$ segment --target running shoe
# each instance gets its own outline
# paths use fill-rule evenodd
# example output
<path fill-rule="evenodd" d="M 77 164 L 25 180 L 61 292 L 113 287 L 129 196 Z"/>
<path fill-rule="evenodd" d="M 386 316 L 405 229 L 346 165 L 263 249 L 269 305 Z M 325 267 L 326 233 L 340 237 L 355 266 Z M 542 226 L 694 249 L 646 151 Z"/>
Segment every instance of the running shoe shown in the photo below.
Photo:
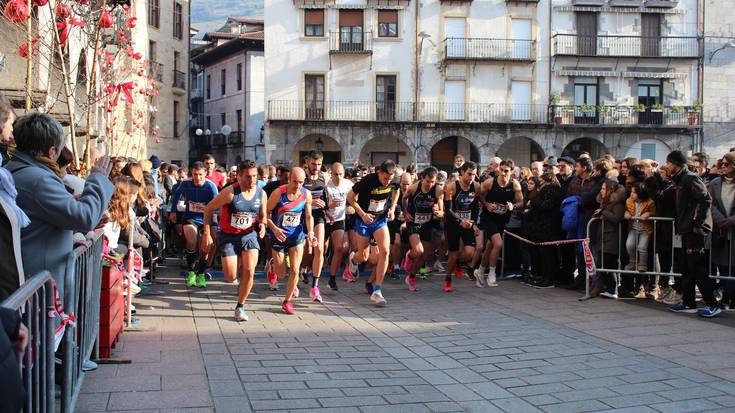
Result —
<path fill-rule="evenodd" d="M 446 266 L 441 262 L 442 261 L 436 260 L 432 266 L 427 266 L 427 272 L 431 273 L 433 269 L 437 271 L 437 272 L 444 273 L 446 272 Z"/>
<path fill-rule="evenodd" d="M 336 291 L 338 290 L 338 285 L 337 285 L 335 277 L 330 277 L 329 281 L 328 282 L 329 287 L 333 290 Z"/>
<path fill-rule="evenodd" d="M 282 311 L 283 309 L 284 313 L 291 315 L 296 313 L 295 312 L 293 305 L 290 301 L 285 301 L 282 306 Z"/>
<path fill-rule="evenodd" d="M 484 288 L 486 286 L 484 280 L 484 276 L 480 271 L 479 269 L 475 269 L 474 274 L 476 287 L 480 288 Z"/>
<path fill-rule="evenodd" d="M 454 274 L 457 279 L 459 279 L 463 278 L 463 271 L 461 267 L 462 266 L 456 265 L 454 270 Z"/>
<path fill-rule="evenodd" d="M 402 265 L 404 270 L 408 272 L 412 271 L 413 265 L 413 260 L 410 256 L 410 250 L 406 252 Z"/>
<path fill-rule="evenodd" d="M 687 306 L 682 303 L 678 303 L 673 305 L 669 308 L 671 312 L 684 313 L 696 313 L 697 311 L 696 307 L 693 307 Z"/>
<path fill-rule="evenodd" d="M 247 313 L 244 307 L 237 307 L 235 310 L 234 317 L 235 321 L 248 321 L 249 318 Z"/>
<path fill-rule="evenodd" d="M 321 303 L 323 302 L 322 297 L 320 293 L 319 287 L 316 286 L 311 288 L 309 296 L 312 301 L 315 301 Z"/>
<path fill-rule="evenodd" d="M 600 293 L 601 298 L 602 297 L 612 299 L 616 299 L 618 298 L 617 294 L 616 294 L 612 292 L 604 291 Z"/>
<path fill-rule="evenodd" d="M 350 264 L 346 265 L 345 266 L 342 276 L 345 281 L 350 283 L 355 281 L 355 279 L 350 271 Z"/>
<path fill-rule="evenodd" d="M 374 293 L 374 288 L 372 282 L 366 282 L 365 285 L 366 290 L 369 295 L 372 295 L 373 291 Z"/>
<path fill-rule="evenodd" d="M 712 318 L 720 314 L 722 310 L 718 307 L 711 307 L 707 306 L 697 312 L 697 314 L 701 317 L 708 318 Z"/>
<path fill-rule="evenodd" d="M 447 278 L 446 280 L 445 278 L 443 289 L 444 292 L 452 292 L 453 290 L 453 288 L 451 278 Z"/>
<path fill-rule="evenodd" d="M 356 279 L 359 272 L 358 265 L 358 264 L 354 262 L 355 253 L 353 250 L 349 255 L 348 262 L 348 266 L 349 272 L 352 278 Z"/>
<path fill-rule="evenodd" d="M 411 277 L 410 275 L 407 275 L 405 279 L 405 282 L 408 286 L 409 291 L 412 292 L 416 292 L 417 290 L 416 282 L 415 277 Z"/>
<path fill-rule="evenodd" d="M 307 273 L 308 272 L 307 267 L 302 267 L 299 273 L 299 281 L 305 284 L 308 284 L 309 282 L 308 278 Z"/>
<path fill-rule="evenodd" d="M 400 280 L 399 270 L 396 268 L 398 268 L 397 264 L 390 273 L 390 278 L 394 280 Z"/>
<path fill-rule="evenodd" d="M 186 278 L 186 283 L 187 287 L 192 287 L 196 286 L 196 273 L 192 271 L 189 271 Z"/>
<path fill-rule="evenodd" d="M 205 274 L 198 274 L 196 277 L 196 286 L 200 288 L 206 288 L 206 278 Z"/>
<path fill-rule="evenodd" d="M 428 271 L 426 267 L 422 267 L 419 271 L 419 278 L 422 280 L 426 280 L 427 278 L 427 273 Z"/>
<path fill-rule="evenodd" d="M 386 305 L 387 303 L 386 299 L 383 296 L 381 290 L 380 290 L 372 292 L 371 297 L 370 296 L 371 301 L 375 303 L 375 305 L 381 307 Z"/>
<path fill-rule="evenodd" d="M 487 277 L 486 282 L 487 286 L 490 287 L 495 287 L 498 285 L 497 282 L 496 275 L 494 272 L 490 272 Z"/>

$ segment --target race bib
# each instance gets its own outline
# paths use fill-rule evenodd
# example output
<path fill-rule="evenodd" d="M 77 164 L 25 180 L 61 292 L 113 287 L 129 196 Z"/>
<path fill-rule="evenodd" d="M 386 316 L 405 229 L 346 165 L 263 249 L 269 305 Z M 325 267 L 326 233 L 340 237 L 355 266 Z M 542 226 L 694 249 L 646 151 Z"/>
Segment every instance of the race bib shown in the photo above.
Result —
<path fill-rule="evenodd" d="M 414 223 L 418 225 L 420 225 L 424 224 L 428 222 L 432 219 L 433 214 L 429 213 L 416 213 L 414 216 Z"/>
<path fill-rule="evenodd" d="M 463 220 L 471 220 L 471 211 L 456 211 L 455 213 L 460 221 Z"/>
<path fill-rule="evenodd" d="M 189 212 L 198 213 L 203 213 L 205 208 L 205 204 L 200 202 L 195 202 L 191 201 L 190 203 L 189 201 Z"/>
<path fill-rule="evenodd" d="M 383 200 L 370 200 L 369 209 L 368 207 L 368 212 L 382 212 L 385 208 L 386 201 L 385 199 Z"/>
<path fill-rule="evenodd" d="M 300 225 L 301 215 L 301 213 L 288 213 L 288 212 L 283 214 L 282 225 L 284 227 L 296 227 Z"/>
<path fill-rule="evenodd" d="M 673 242 L 673 248 L 682 248 L 682 240 L 680 235 L 678 235 L 674 237 Z"/>
<path fill-rule="evenodd" d="M 502 215 L 507 213 L 507 206 L 502 204 L 494 204 L 496 205 L 496 209 L 493 211 L 495 214 L 499 214 Z"/>
<path fill-rule="evenodd" d="M 246 230 L 250 229 L 253 225 L 255 220 L 255 216 L 253 213 L 249 213 L 235 213 L 231 215 L 231 221 L 230 223 L 233 228 L 240 230 Z"/>

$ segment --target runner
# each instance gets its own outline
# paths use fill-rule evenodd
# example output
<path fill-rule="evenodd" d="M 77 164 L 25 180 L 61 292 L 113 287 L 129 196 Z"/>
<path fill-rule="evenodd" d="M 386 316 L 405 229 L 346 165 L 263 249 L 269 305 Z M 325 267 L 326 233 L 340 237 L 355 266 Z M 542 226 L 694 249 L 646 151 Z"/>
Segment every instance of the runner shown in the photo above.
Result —
<path fill-rule="evenodd" d="M 393 219 L 397 200 L 397 190 L 391 182 L 396 168 L 395 162 L 386 159 L 380 166 L 377 172 L 367 175 L 358 183 L 354 185 L 347 198 L 348 204 L 354 208 L 356 213 L 355 224 L 357 247 L 357 252 L 350 253 L 349 270 L 352 276 L 356 276 L 358 269 L 358 264 L 368 260 L 370 243 L 370 238 L 373 237 L 377 243 L 378 257 L 375 269 L 376 284 L 370 298 L 378 306 L 386 306 L 386 301 L 382 294 L 382 284 L 388 263 L 389 243 L 390 239 L 387 222 Z"/>
<path fill-rule="evenodd" d="M 223 174 L 216 170 L 216 163 L 214 157 L 210 154 L 205 154 L 203 158 L 204 165 L 206 166 L 206 178 L 215 184 L 216 188 L 219 190 L 223 188 L 225 184 L 226 179 Z"/>
<path fill-rule="evenodd" d="M 272 193 L 267 202 L 268 226 L 271 239 L 275 271 L 278 278 L 282 278 L 285 274 L 286 267 L 285 254 L 289 257 L 289 278 L 282 308 L 286 314 L 295 314 L 291 299 L 298 296 L 298 273 L 303 255 L 304 243 L 307 236 L 312 247 L 316 245 L 316 238 L 313 232 L 313 221 L 311 213 L 311 194 L 303 186 L 306 174 L 302 168 L 295 167 L 291 170 L 289 184 L 281 186 Z M 301 217 L 305 218 L 306 230 L 301 223 Z"/>
<path fill-rule="evenodd" d="M 236 182 L 223 189 L 216 198 L 207 204 L 204 211 L 204 228 L 201 245 L 201 251 L 209 251 L 213 243 L 211 235 L 210 223 L 213 212 L 221 208 L 218 243 L 225 279 L 229 282 L 235 282 L 237 278 L 237 268 L 238 256 L 241 260 L 242 280 L 239 285 L 237 302 L 234 317 L 236 321 L 248 321 L 248 316 L 244 306 L 253 285 L 253 278 L 259 254 L 260 246 L 258 239 L 265 237 L 266 209 L 267 199 L 264 191 L 257 186 L 257 171 L 256 164 L 252 161 L 246 160 L 237 167 L 237 175 Z"/>
<path fill-rule="evenodd" d="M 307 175 L 305 179 L 303 187 L 310 192 L 312 201 L 311 209 L 314 226 L 314 231 L 317 241 L 316 246 L 307 248 L 308 252 L 312 257 L 311 267 L 312 277 L 312 283 L 310 293 L 310 298 L 314 301 L 323 302 L 318 285 L 324 261 L 325 247 L 325 229 L 326 219 L 324 211 L 326 205 L 324 193 L 326 182 L 321 172 L 321 168 L 323 163 L 323 154 L 318 151 L 313 151 L 308 154 L 306 161 L 307 167 Z"/>
<path fill-rule="evenodd" d="M 202 288 L 206 287 L 205 271 L 207 266 L 207 259 L 212 251 L 203 251 L 201 255 L 197 252 L 204 223 L 204 214 L 205 206 L 217 196 L 218 191 L 214 183 L 205 178 L 206 170 L 203 162 L 194 162 L 190 168 L 191 179 L 182 182 L 173 194 L 172 205 L 177 205 L 182 201 L 182 210 L 179 215 L 185 242 L 185 253 L 188 272 L 186 282 L 188 287 L 196 286 Z M 169 222 L 176 222 L 176 214 L 172 212 L 169 216 Z"/>
<path fill-rule="evenodd" d="M 264 266 L 269 286 L 271 291 L 278 291 L 278 279 L 274 269 L 273 262 L 271 255 L 271 237 L 263 237 L 263 241 L 261 250 L 264 255 L 265 253 L 265 264 Z M 269 182 L 262 188 L 265 192 L 268 199 L 272 193 L 281 186 L 288 184 L 290 177 L 290 168 L 283 166 L 279 166 L 277 179 Z"/>
<path fill-rule="evenodd" d="M 428 167 L 422 172 L 420 181 L 410 186 L 402 197 L 402 209 L 409 237 L 410 249 L 405 256 L 403 268 L 408 272 L 405 282 L 409 287 L 409 291 L 417 291 L 415 275 L 418 270 L 434 251 L 432 241 L 432 232 L 435 226 L 434 219 L 443 219 L 443 203 L 444 195 L 436 185 L 438 170 L 434 167 Z"/>
<path fill-rule="evenodd" d="M 326 197 L 329 207 L 325 214 L 327 220 L 326 231 L 332 250 L 329 285 L 332 290 L 339 290 L 336 281 L 336 276 L 342 264 L 344 255 L 349 251 L 349 245 L 345 230 L 345 222 L 347 209 L 353 209 L 346 204 L 347 195 L 353 187 L 352 182 L 344 178 L 345 173 L 344 166 L 338 162 L 334 162 L 331 167 L 331 179 L 327 182 L 325 190 Z"/>
<path fill-rule="evenodd" d="M 506 224 L 510 217 L 510 212 L 516 207 L 522 206 L 523 198 L 520 183 L 512 178 L 512 160 L 500 161 L 500 165 L 496 172 L 497 177 L 488 177 L 481 185 L 479 198 L 483 207 L 480 219 L 482 227 L 485 233 L 486 241 L 485 250 L 480 267 L 476 270 L 477 286 L 484 287 L 483 280 L 486 268 L 489 270 L 486 281 L 487 285 L 491 287 L 497 286 L 495 271 L 499 254 L 502 248 L 502 235 Z"/>
<path fill-rule="evenodd" d="M 451 275 L 454 273 L 458 278 L 463 278 L 460 263 L 469 263 L 472 259 L 475 252 L 476 234 L 480 232 L 476 224 L 479 208 L 479 201 L 477 195 L 479 191 L 479 185 L 475 181 L 477 174 L 477 164 L 471 161 L 462 164 L 459 169 L 460 178 L 452 184 L 447 185 L 444 191 L 444 199 L 446 211 L 446 235 L 449 253 L 447 272 L 444 285 L 444 291 L 449 292 L 453 291 Z M 462 241 L 462 251 L 458 253 Z"/>
<path fill-rule="evenodd" d="M 400 186 L 396 210 L 394 219 L 388 223 L 391 241 L 391 247 L 390 260 L 393 266 L 390 272 L 391 278 L 395 279 L 399 279 L 400 264 L 401 258 L 405 255 L 403 250 L 409 246 L 408 235 L 405 222 L 403 218 L 402 205 L 403 194 L 408 190 L 412 183 L 412 176 L 404 172 L 399 179 L 399 186 Z"/>

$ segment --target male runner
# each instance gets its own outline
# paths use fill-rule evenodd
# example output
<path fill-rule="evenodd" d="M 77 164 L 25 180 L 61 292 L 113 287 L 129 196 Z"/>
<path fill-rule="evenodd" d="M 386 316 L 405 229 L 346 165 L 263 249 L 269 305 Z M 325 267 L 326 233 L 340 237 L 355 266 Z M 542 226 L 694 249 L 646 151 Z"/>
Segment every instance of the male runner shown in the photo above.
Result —
<path fill-rule="evenodd" d="M 216 188 L 219 190 L 224 187 L 226 179 L 223 174 L 216 170 L 216 163 L 214 157 L 210 154 L 206 154 L 203 158 L 204 165 L 206 166 L 206 178 L 215 184 Z"/>
<path fill-rule="evenodd" d="M 495 269 L 497 264 L 498 256 L 503 246 L 502 237 L 505 226 L 509 220 L 511 211 L 516 207 L 522 207 L 523 197 L 520 183 L 512 178 L 512 161 L 505 160 L 500 162 L 499 167 L 496 172 L 496 177 L 488 177 L 481 185 L 479 198 L 482 205 L 482 211 L 480 219 L 486 238 L 485 250 L 480 267 L 476 273 L 478 287 L 484 287 L 482 280 L 484 276 L 485 268 L 489 269 L 486 284 L 491 287 L 497 286 Z"/>
<path fill-rule="evenodd" d="M 453 272 L 459 279 L 463 276 L 459 263 L 469 263 L 472 259 L 475 252 L 475 246 L 476 234 L 480 232 L 477 226 L 475 225 L 479 211 L 479 203 L 477 195 L 479 191 L 479 185 L 475 180 L 477 176 L 477 164 L 471 161 L 462 164 L 459 169 L 460 178 L 444 188 L 444 199 L 446 211 L 446 235 L 449 253 L 447 271 L 444 286 L 444 291 L 449 292 L 453 291 L 451 276 Z M 460 240 L 463 245 L 461 253 L 457 253 L 460 249 Z"/>
<path fill-rule="evenodd" d="M 356 213 L 355 224 L 357 251 L 350 254 L 349 269 L 352 276 L 356 276 L 358 269 L 358 264 L 367 261 L 370 249 L 370 238 L 373 237 L 377 243 L 378 257 L 375 268 L 376 284 L 370 298 L 378 306 L 384 306 L 386 301 L 382 294 L 382 284 L 388 263 L 390 235 L 387 226 L 387 222 L 393 219 L 397 200 L 397 190 L 392 183 L 396 167 L 395 162 L 386 159 L 379 167 L 377 172 L 367 175 L 354 185 L 347 198 L 348 204 L 354 208 Z"/>
<path fill-rule="evenodd" d="M 399 188 L 397 206 L 394 219 L 388 223 L 391 240 L 391 249 L 390 260 L 393 265 L 391 276 L 394 279 L 399 279 L 398 273 L 400 270 L 400 258 L 404 256 L 403 249 L 409 247 L 408 235 L 402 211 L 402 203 L 403 195 L 412 184 L 412 176 L 404 172 L 399 179 Z"/>
<path fill-rule="evenodd" d="M 311 268 L 312 272 L 312 284 L 310 292 L 310 298 L 314 301 L 323 302 L 318 285 L 324 261 L 325 229 L 326 219 L 324 211 L 326 204 L 324 194 L 324 190 L 326 183 L 321 171 L 323 160 L 323 154 L 318 151 L 311 151 L 306 158 L 307 172 L 303 187 L 310 192 L 312 202 L 311 209 L 314 225 L 314 231 L 317 241 L 316 247 L 308 248 L 311 254 L 312 258 Z"/>
<path fill-rule="evenodd" d="M 345 231 L 345 220 L 348 207 L 346 201 L 347 197 L 354 184 L 349 180 L 344 178 L 345 171 L 343 164 L 336 162 L 331 165 L 331 179 L 326 183 L 325 193 L 328 205 L 328 209 L 324 212 L 327 220 L 326 231 L 332 250 L 329 285 L 331 289 L 337 290 L 336 276 L 340 268 L 345 254 L 347 253 L 349 246 Z"/>
<path fill-rule="evenodd" d="M 278 291 L 278 279 L 273 266 L 273 261 L 271 257 L 271 250 L 272 252 L 270 237 L 263 237 L 263 247 L 261 250 L 265 255 L 265 271 L 267 276 L 267 280 L 271 291 Z M 283 185 L 287 185 L 290 178 L 290 168 L 283 166 L 279 166 L 278 169 L 277 179 L 269 182 L 262 188 L 268 197 L 278 188 Z"/>
<path fill-rule="evenodd" d="M 266 209 L 267 199 L 264 191 L 257 186 L 257 167 L 253 161 L 246 160 L 237 167 L 237 179 L 235 183 L 224 188 L 215 199 L 208 203 L 204 212 L 204 228 L 202 239 L 201 251 L 209 251 L 212 244 L 210 224 L 213 212 L 221 208 L 218 243 L 225 278 L 229 283 L 237 280 L 237 267 L 238 255 L 241 259 L 242 281 L 239 285 L 237 302 L 234 317 L 236 321 L 247 321 L 248 317 L 244 305 L 253 285 L 253 278 L 257 262 L 260 247 L 258 239 L 265 237 L 266 221 Z"/>
<path fill-rule="evenodd" d="M 421 174 L 420 181 L 410 186 L 402 197 L 402 209 L 409 237 L 410 249 L 406 254 L 403 265 L 408 274 L 405 281 L 409 287 L 409 291 L 417 291 L 415 275 L 417 271 L 428 258 L 428 254 L 433 253 L 432 240 L 432 232 L 435 225 L 433 220 L 443 218 L 443 202 L 444 196 L 442 192 L 436 185 L 438 170 L 434 167 L 427 167 Z"/>
<path fill-rule="evenodd" d="M 174 193 L 172 199 L 172 205 L 178 205 L 180 200 L 183 200 L 183 211 L 179 212 L 180 222 L 183 226 L 182 228 L 185 241 L 185 252 L 188 272 L 186 282 L 188 287 L 197 286 L 201 288 L 206 288 L 205 270 L 207 265 L 207 259 L 211 251 L 204 251 L 198 257 L 197 248 L 200 242 L 199 237 L 203 231 L 205 206 L 218 195 L 218 191 L 214 183 L 206 179 L 206 170 L 203 162 L 194 162 L 190 168 L 191 179 L 182 181 Z M 169 216 L 169 222 L 176 222 L 176 214 L 172 212 Z"/>
<path fill-rule="evenodd" d="M 298 296 L 297 281 L 303 253 L 305 238 L 309 238 L 310 245 L 315 246 L 317 240 L 313 232 L 313 219 L 311 213 L 311 193 L 303 187 L 306 172 L 301 168 L 295 167 L 291 170 L 289 185 L 284 185 L 275 190 L 270 196 L 267 203 L 268 225 L 271 240 L 275 271 L 279 279 L 285 275 L 285 254 L 288 254 L 290 262 L 288 283 L 282 309 L 287 314 L 295 314 L 291 299 Z M 305 230 L 301 222 L 302 216 L 307 224 Z"/>

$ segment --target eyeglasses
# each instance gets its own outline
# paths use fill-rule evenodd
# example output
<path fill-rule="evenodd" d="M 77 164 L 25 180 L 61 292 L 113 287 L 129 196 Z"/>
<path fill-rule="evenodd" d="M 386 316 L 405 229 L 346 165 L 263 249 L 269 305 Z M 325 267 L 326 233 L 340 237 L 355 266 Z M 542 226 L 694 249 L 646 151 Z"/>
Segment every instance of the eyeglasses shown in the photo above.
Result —
<path fill-rule="evenodd" d="M 724 162 L 724 161 L 721 163 L 721 167 L 729 167 L 734 165 L 728 162 Z"/>

